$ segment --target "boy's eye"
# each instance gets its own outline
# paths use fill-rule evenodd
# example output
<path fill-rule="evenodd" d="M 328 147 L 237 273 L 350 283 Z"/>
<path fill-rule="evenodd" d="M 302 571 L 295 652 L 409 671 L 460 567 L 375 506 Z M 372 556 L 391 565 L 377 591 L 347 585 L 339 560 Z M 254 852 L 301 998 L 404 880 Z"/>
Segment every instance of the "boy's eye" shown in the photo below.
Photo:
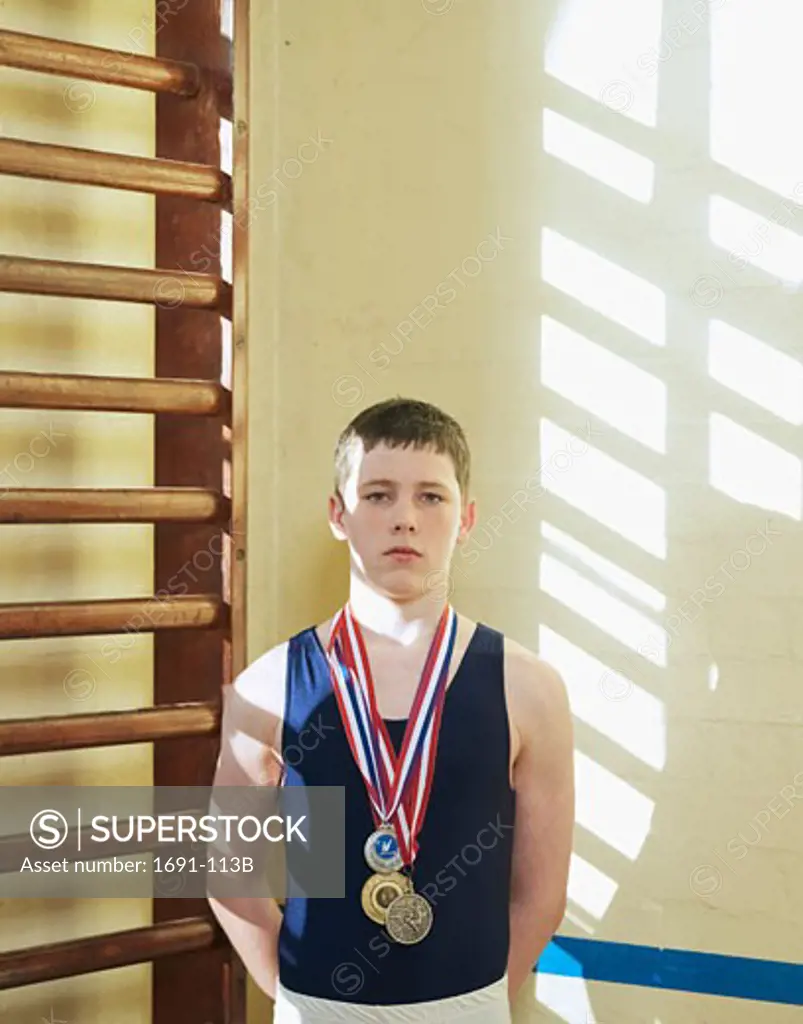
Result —
<path fill-rule="evenodd" d="M 434 503 L 440 503 L 444 500 L 443 496 L 435 492 L 424 492 L 423 496 L 427 499 L 434 499 Z M 390 496 L 385 492 L 371 492 L 365 495 L 365 500 L 370 501 L 376 498 L 385 498 Z"/>

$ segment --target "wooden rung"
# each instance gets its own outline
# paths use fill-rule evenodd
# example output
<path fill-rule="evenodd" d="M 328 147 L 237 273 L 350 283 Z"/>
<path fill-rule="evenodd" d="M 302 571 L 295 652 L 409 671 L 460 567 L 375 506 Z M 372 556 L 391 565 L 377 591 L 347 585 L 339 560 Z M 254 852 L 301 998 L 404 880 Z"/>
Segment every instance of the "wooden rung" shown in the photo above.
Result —
<path fill-rule="evenodd" d="M 200 74 L 196 65 L 168 59 L 159 59 L 133 53 L 75 43 L 29 34 L 0 30 L 0 65 L 74 78 L 95 80 L 100 83 L 120 85 L 149 91 L 189 97 L 197 94 L 200 84 Z"/>
<path fill-rule="evenodd" d="M 128 599 L 76 602 L 56 602 L 21 604 L 0 604 L 0 639 L 16 639 L 73 635 L 93 635 L 132 632 L 152 632 L 169 629 L 182 629 L 223 628 L 227 622 L 226 607 L 215 595 L 181 595 L 163 598 Z"/>
<path fill-rule="evenodd" d="M 226 523 L 230 515 L 230 501 L 218 492 L 202 488 L 162 488 L 94 489 L 0 489 L 0 523 L 164 523 Z M 217 547 L 219 554 L 223 547 L 220 543 Z"/>
<path fill-rule="evenodd" d="M 170 956 L 226 947 L 225 935 L 214 919 L 199 916 L 175 920 L 147 927 L 27 948 L 0 954 L 0 991 L 8 989 L 130 965 L 144 963 Z"/>
<path fill-rule="evenodd" d="M 230 286 L 219 277 L 211 274 L 187 274 L 180 270 L 127 268 L 115 266 L 44 260 L 5 255 L 0 255 L 0 292 L 10 292 L 134 302 L 151 303 L 167 309 L 182 306 L 189 308 L 215 309 L 226 315 L 230 315 L 231 303 Z"/>
<path fill-rule="evenodd" d="M 71 749 L 149 742 L 215 733 L 219 724 L 219 706 L 212 702 L 193 702 L 171 706 L 80 715 L 56 716 L 42 718 L 7 720 L 0 722 L 0 756 L 6 756 Z"/>
<path fill-rule="evenodd" d="M 89 411 L 121 411 L 125 412 L 187 414 L 205 416 L 230 415 L 231 392 L 215 381 L 193 379 L 104 377 L 13 372 L 0 372 L 0 407 L 64 409 L 83 409 Z"/>
<path fill-rule="evenodd" d="M 222 170 L 209 165 L 160 159 L 152 159 L 0 137 L 0 174 L 107 187 L 163 195 L 170 195 L 223 203 L 230 203 L 230 179 Z"/>

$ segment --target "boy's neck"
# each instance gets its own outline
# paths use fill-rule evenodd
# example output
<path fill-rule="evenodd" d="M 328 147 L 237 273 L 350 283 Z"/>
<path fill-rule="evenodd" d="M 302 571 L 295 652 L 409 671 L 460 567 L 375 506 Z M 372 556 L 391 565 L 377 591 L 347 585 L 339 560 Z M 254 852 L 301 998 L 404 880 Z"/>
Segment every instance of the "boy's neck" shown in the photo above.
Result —
<path fill-rule="evenodd" d="M 368 642 L 376 642 L 380 644 L 385 641 L 407 647 L 413 647 L 431 641 L 447 602 L 426 593 L 416 599 L 405 602 L 399 602 L 377 592 L 360 579 L 352 575 L 349 601 L 353 613 Z"/>

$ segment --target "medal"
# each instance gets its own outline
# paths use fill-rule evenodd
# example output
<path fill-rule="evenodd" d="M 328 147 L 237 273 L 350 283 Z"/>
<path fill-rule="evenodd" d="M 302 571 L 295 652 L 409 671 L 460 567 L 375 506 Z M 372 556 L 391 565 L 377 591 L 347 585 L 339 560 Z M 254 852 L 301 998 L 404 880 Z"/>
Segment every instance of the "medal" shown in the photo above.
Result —
<path fill-rule="evenodd" d="M 378 708 L 367 653 L 359 627 L 348 604 L 333 618 L 327 651 L 335 697 L 354 760 L 364 780 L 376 826 L 364 843 L 364 858 L 373 872 L 362 889 L 362 907 L 372 920 L 386 925 L 390 937 L 406 946 L 422 941 L 432 928 L 433 906 L 413 889 L 412 882 L 398 870 L 412 865 L 418 851 L 417 837 L 423 824 L 430 794 L 448 672 L 457 630 L 457 615 L 448 603 L 440 617 L 416 692 L 398 758 Z"/>
<path fill-rule="evenodd" d="M 433 923 L 432 905 L 420 894 L 411 891 L 396 898 L 387 909 L 385 928 L 392 939 L 401 944 L 412 945 L 422 941 L 428 935 Z"/>
<path fill-rule="evenodd" d="M 393 872 L 394 873 L 376 874 L 369 877 L 364 884 L 361 893 L 361 899 L 363 910 L 370 919 L 379 924 L 385 924 L 388 908 L 412 890 L 407 876 Z"/>
<path fill-rule="evenodd" d="M 364 853 L 367 864 L 374 871 L 380 873 L 398 871 L 403 865 L 403 861 L 394 829 L 391 825 L 383 825 L 369 836 L 364 845 Z"/>

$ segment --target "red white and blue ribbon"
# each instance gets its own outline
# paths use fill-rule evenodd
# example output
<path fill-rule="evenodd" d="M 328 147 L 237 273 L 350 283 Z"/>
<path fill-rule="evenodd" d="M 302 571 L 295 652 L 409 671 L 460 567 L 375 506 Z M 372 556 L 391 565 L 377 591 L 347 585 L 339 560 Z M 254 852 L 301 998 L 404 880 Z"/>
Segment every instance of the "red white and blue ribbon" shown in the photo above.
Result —
<path fill-rule="evenodd" d="M 356 763 L 363 777 L 377 824 L 393 823 L 404 864 L 411 865 L 418 850 L 417 837 L 423 824 L 430 793 L 449 667 L 456 637 L 457 616 L 450 604 L 446 606 L 435 631 L 407 723 L 401 750 L 397 756 L 378 708 L 370 665 L 361 630 L 348 603 L 333 618 L 327 651 L 335 694 L 346 734 Z"/>

